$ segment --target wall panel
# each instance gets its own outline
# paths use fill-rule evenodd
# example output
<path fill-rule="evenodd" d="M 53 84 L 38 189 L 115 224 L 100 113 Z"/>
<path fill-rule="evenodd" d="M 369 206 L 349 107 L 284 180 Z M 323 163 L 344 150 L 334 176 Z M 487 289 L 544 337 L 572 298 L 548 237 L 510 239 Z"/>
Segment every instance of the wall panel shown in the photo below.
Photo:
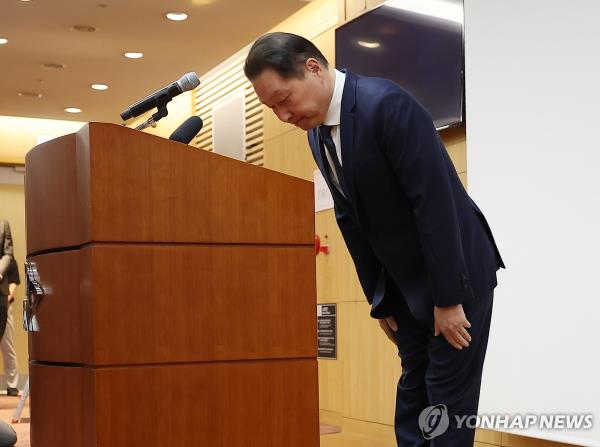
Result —
<path fill-rule="evenodd" d="M 346 5 L 345 9 L 346 17 L 346 21 L 350 20 L 361 14 L 367 8 L 366 0 L 346 0 Z"/>

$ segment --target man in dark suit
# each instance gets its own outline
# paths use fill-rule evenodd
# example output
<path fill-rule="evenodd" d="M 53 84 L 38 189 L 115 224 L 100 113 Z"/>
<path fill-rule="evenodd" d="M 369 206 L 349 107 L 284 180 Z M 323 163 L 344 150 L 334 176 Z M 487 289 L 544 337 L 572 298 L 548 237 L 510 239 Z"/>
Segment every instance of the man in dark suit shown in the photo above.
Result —
<path fill-rule="evenodd" d="M 285 33 L 272 33 L 259 38 L 251 48 L 244 69 L 262 103 L 271 108 L 279 119 L 306 130 L 314 157 L 333 195 L 336 219 L 354 262 L 360 282 L 371 307 L 371 316 L 377 319 L 385 333 L 398 347 L 402 363 L 402 373 L 397 390 L 395 429 L 399 446 L 473 446 L 474 429 L 460 424 L 466 416 L 477 414 L 481 378 L 488 337 L 497 269 L 504 266 L 484 216 L 466 192 L 427 111 L 402 88 L 388 80 L 364 77 L 330 68 L 326 59 L 312 43 L 302 37 Z"/>

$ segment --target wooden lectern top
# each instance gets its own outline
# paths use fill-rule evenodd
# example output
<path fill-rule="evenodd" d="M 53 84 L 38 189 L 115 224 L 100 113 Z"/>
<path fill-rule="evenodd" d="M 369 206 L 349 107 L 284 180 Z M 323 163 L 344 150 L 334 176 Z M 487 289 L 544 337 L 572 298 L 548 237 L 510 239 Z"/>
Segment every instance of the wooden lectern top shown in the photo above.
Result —
<path fill-rule="evenodd" d="M 28 255 L 59 248 L 76 247 L 91 242 L 206 243 L 312 245 L 314 238 L 314 207 L 312 183 L 216 154 L 114 124 L 90 122 L 77 132 L 36 146 L 26 155 L 26 222 Z"/>

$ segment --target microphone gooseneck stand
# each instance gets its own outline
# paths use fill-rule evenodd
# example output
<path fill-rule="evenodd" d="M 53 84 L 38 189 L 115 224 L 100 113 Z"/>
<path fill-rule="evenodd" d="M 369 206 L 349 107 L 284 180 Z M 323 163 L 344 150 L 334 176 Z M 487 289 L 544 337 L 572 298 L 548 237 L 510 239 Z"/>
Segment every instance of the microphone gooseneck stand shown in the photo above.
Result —
<path fill-rule="evenodd" d="M 157 126 L 156 122 L 165 117 L 169 114 L 166 106 L 171 100 L 168 94 L 164 94 L 156 97 L 157 107 L 157 112 L 155 113 L 143 123 L 139 125 L 134 129 L 138 130 L 142 130 L 148 127 L 155 127 Z"/>

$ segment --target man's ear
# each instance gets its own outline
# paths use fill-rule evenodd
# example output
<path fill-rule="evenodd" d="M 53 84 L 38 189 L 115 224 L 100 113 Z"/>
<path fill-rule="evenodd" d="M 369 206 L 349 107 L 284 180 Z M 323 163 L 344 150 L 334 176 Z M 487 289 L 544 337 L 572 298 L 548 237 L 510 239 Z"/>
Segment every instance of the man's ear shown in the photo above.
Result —
<path fill-rule="evenodd" d="M 311 73 L 314 74 L 318 74 L 322 70 L 320 62 L 317 59 L 313 58 L 308 58 L 305 64 L 306 69 Z"/>

